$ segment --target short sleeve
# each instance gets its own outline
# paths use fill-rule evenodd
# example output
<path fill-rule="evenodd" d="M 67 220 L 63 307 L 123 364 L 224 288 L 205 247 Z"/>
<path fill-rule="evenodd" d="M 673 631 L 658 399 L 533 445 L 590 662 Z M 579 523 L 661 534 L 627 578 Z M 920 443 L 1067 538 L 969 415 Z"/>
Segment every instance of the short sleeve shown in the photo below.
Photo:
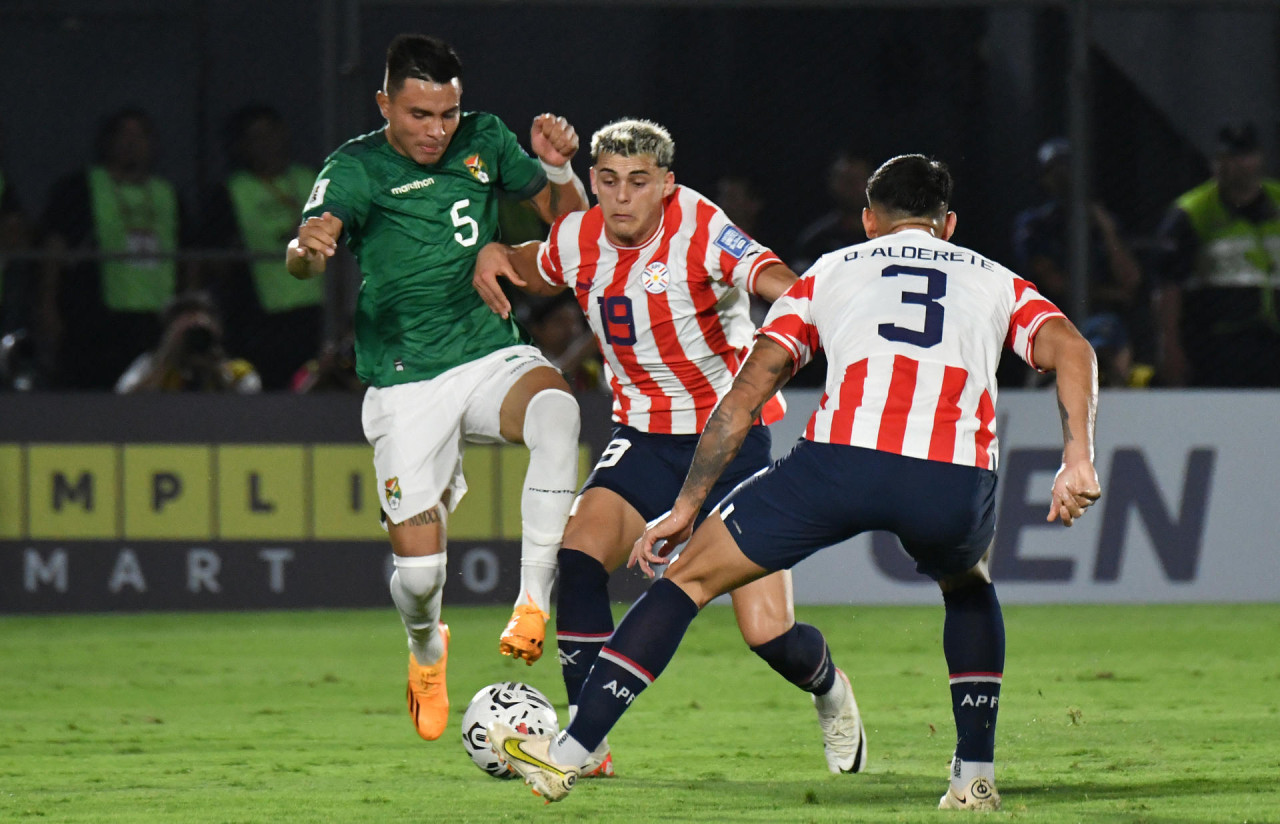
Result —
<path fill-rule="evenodd" d="M 1031 282 L 1014 276 L 1013 280 L 1014 296 L 1014 305 L 1011 315 L 1005 345 L 1032 367 L 1043 372 L 1034 360 L 1033 352 L 1035 336 L 1044 323 L 1053 318 L 1065 318 L 1064 314 L 1050 301 L 1042 296 Z"/>
<path fill-rule="evenodd" d="M 757 333 L 757 337 L 766 337 L 788 350 L 794 360 L 793 373 L 809 363 L 821 346 L 817 330 L 812 313 L 814 292 L 816 284 L 816 275 L 810 274 L 801 278 L 781 297 L 773 304 L 761 328 Z"/>
<path fill-rule="evenodd" d="M 757 242 L 731 222 L 723 211 L 716 206 L 709 222 L 710 249 L 717 265 L 711 269 L 713 278 L 734 286 L 739 286 L 754 295 L 756 278 L 760 271 L 770 265 L 780 263 L 779 257 L 770 249 Z"/>
<path fill-rule="evenodd" d="M 528 155 L 520 145 L 514 133 L 500 120 L 494 117 L 499 136 L 498 145 L 498 178 L 500 189 L 519 200 L 532 199 L 547 183 L 546 175 L 540 163 Z"/>
<path fill-rule="evenodd" d="M 561 216 L 554 222 L 549 232 L 547 239 L 540 244 L 537 259 L 539 273 L 546 282 L 555 286 L 568 286 L 568 281 L 564 266 L 565 262 L 561 250 L 561 238 L 565 236 L 568 230 L 565 225 L 567 220 L 572 217 L 573 213 Z"/>
<path fill-rule="evenodd" d="M 331 156 L 319 173 L 302 213 L 302 220 L 329 212 L 343 221 L 344 232 L 362 224 L 368 215 L 372 199 L 368 176 L 364 166 L 355 158 L 343 151 Z"/>

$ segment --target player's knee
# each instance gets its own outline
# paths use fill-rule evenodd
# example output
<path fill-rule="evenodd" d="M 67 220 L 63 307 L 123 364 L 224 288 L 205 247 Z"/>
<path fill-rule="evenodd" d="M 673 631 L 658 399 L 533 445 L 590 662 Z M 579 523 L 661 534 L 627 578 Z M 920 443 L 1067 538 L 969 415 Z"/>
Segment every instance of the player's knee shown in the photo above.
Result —
<path fill-rule="evenodd" d="M 757 600 L 743 605 L 735 604 L 735 609 L 739 630 L 747 645 L 754 648 L 782 635 L 790 629 L 794 622 L 784 605 L 780 606 L 764 601 Z"/>
<path fill-rule="evenodd" d="M 578 404 L 572 394 L 560 389 L 551 388 L 542 390 L 533 396 L 526 407 L 522 433 L 524 442 L 532 450 L 565 450 L 576 456 L 580 427 L 580 416 Z"/>
<path fill-rule="evenodd" d="M 443 585 L 445 577 L 447 557 L 443 551 L 435 554 L 422 556 L 393 556 L 395 570 L 391 586 L 393 597 L 398 596 L 397 589 L 414 598 L 428 597 Z"/>

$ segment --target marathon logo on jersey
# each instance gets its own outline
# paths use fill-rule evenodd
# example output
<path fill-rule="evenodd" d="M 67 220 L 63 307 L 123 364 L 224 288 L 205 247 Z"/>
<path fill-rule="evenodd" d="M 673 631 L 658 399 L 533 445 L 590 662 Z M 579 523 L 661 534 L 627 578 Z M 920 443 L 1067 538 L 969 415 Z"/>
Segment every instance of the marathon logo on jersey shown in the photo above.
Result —
<path fill-rule="evenodd" d="M 319 179 L 316 183 L 304 208 L 304 212 L 322 204 L 324 199 L 325 193 L 330 182 L 330 179 Z"/>
<path fill-rule="evenodd" d="M 642 285 L 646 292 L 656 295 L 663 293 L 667 290 L 670 280 L 670 272 L 664 263 L 660 261 L 654 261 L 647 266 L 642 275 Z"/>
<path fill-rule="evenodd" d="M 393 511 L 398 510 L 402 497 L 402 493 L 398 481 L 398 475 L 385 481 L 385 495 L 387 500 L 388 508 Z"/>
<path fill-rule="evenodd" d="M 432 186 L 435 182 L 434 178 L 426 178 L 424 179 L 416 180 L 406 184 L 392 188 L 390 192 L 395 195 L 403 195 L 414 191 Z"/>
<path fill-rule="evenodd" d="M 736 259 L 741 259 L 752 242 L 750 238 L 732 225 L 726 225 L 721 231 L 716 239 L 714 244 Z"/>
<path fill-rule="evenodd" d="M 478 154 L 473 154 L 464 160 L 465 165 L 472 175 L 480 182 L 487 185 L 490 181 L 486 165 Z"/>

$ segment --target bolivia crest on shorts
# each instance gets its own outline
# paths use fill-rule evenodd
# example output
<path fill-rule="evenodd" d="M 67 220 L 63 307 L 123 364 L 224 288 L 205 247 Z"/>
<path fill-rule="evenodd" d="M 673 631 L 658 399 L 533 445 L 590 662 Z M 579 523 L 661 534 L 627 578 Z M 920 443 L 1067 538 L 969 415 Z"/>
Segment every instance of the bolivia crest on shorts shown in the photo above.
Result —
<path fill-rule="evenodd" d="M 663 262 L 656 261 L 649 264 L 645 269 L 642 275 L 642 286 L 649 294 L 661 294 L 667 290 L 670 279 L 669 270 Z"/>
<path fill-rule="evenodd" d="M 398 481 L 398 475 L 385 481 L 385 495 L 387 500 L 388 508 L 393 511 L 398 510 L 401 502 L 402 493 Z"/>
<path fill-rule="evenodd" d="M 481 158 L 479 154 L 473 154 L 464 160 L 465 165 L 472 175 L 480 182 L 486 184 L 490 183 L 486 165 Z"/>

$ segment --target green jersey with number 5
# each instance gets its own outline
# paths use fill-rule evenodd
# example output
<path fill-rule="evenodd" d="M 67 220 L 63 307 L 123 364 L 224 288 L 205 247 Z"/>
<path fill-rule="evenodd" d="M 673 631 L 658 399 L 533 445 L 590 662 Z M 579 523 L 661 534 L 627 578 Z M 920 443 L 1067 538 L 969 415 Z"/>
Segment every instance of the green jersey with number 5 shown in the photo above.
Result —
<path fill-rule="evenodd" d="M 342 220 L 348 245 L 359 262 L 362 276 L 354 320 L 358 376 L 372 386 L 386 386 L 430 379 L 455 366 L 478 359 L 501 348 L 528 342 L 528 337 L 513 319 L 503 320 L 486 306 L 471 284 L 478 251 L 498 234 L 498 193 L 518 199 L 533 197 L 547 182 L 540 164 L 523 152 L 514 134 L 492 114 L 465 112 L 445 154 L 433 165 L 421 165 L 395 151 L 381 130 L 348 141 L 327 159 L 303 212 L 303 219 L 329 212 Z"/>

